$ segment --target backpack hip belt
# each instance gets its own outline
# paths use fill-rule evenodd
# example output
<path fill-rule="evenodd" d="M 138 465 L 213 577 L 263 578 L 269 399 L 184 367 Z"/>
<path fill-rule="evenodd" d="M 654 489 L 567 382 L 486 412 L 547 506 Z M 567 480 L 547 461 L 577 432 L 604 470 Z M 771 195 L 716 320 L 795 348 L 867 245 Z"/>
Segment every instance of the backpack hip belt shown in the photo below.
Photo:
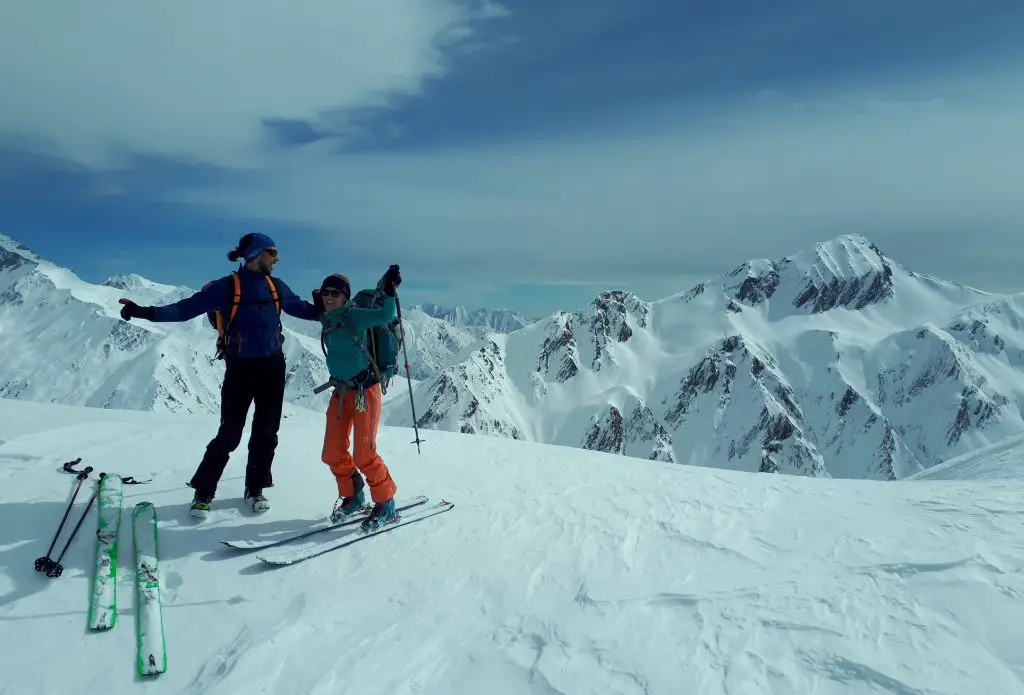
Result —
<path fill-rule="evenodd" d="M 328 381 L 314 389 L 313 393 L 318 394 L 333 386 L 334 390 L 332 398 L 336 397 L 341 398 L 343 394 L 353 390 L 357 391 L 356 402 L 356 410 L 359 412 L 365 412 L 366 406 L 364 387 L 362 384 L 357 385 L 353 380 L 343 380 L 331 378 Z M 337 419 L 341 420 L 341 408 L 337 408 Z"/>

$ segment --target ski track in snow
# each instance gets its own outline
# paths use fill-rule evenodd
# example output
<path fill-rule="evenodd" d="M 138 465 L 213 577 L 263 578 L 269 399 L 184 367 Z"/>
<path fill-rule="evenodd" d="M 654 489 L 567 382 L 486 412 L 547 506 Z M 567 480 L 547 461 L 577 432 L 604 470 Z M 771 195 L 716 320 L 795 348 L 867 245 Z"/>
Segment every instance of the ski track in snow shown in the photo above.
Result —
<path fill-rule="evenodd" d="M 35 427 L 24 438 L 7 428 L 0 456 L 8 482 L 0 488 L 0 647 L 11 664 L 26 664 L 61 653 L 61 668 L 0 675 L 0 693 L 13 695 L 98 690 L 115 695 L 137 691 L 178 693 L 395 695 L 469 693 L 564 695 L 695 693 L 714 695 L 813 693 L 817 695 L 943 695 L 1024 693 L 1024 532 L 1024 477 L 990 477 L 981 458 L 970 460 L 975 479 L 924 480 L 889 482 L 819 480 L 634 461 L 624 476 L 622 458 L 566 448 L 436 432 L 418 457 L 405 429 L 382 427 L 379 446 L 404 496 L 423 494 L 456 502 L 451 512 L 291 567 L 256 570 L 255 553 L 224 548 L 218 540 L 279 533 L 302 527 L 331 510 L 334 483 L 320 459 L 321 417 L 289 418 L 283 426 L 270 513 L 256 517 L 240 505 L 244 450 L 232 457 L 208 524 L 196 524 L 186 514 L 192 491 L 184 486 L 207 442 L 192 435 L 204 417 L 145 414 L 105 412 L 100 420 L 88 411 L 89 445 L 62 438 L 76 424 L 74 409 L 62 411 L 51 436 Z M 93 515 L 65 557 L 65 576 L 48 580 L 31 569 L 59 521 L 74 477 L 55 470 L 74 455 L 124 475 L 153 476 L 152 484 L 125 487 L 125 510 L 147 498 L 158 505 L 169 673 L 140 684 L 134 674 L 134 625 L 129 536 L 122 536 L 118 628 L 104 635 L 85 635 L 87 584 L 91 566 Z M 1008 448 L 992 448 L 992 466 L 1003 471 Z M 29 466 L 7 466 L 9 452 L 32 458 Z M 0 421 L 22 404 L 0 400 Z"/>

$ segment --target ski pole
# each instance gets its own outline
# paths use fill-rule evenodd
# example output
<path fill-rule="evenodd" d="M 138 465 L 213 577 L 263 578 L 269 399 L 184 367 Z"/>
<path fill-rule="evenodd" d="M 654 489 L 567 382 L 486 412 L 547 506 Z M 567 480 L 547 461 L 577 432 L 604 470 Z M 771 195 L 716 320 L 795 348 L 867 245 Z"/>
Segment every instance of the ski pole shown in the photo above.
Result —
<path fill-rule="evenodd" d="M 67 507 L 53 538 L 45 556 L 35 560 L 35 571 L 47 571 L 53 565 L 50 556 L 55 546 L 60 533 L 73 507 L 73 504 L 84 481 L 92 470 L 92 467 L 87 467 L 81 471 L 75 471 L 77 480 L 76 485 L 73 491 Z"/>
<path fill-rule="evenodd" d="M 48 577 L 55 578 L 61 576 L 63 569 L 61 562 L 64 555 L 68 549 L 88 514 L 94 501 L 97 499 L 100 486 L 98 482 L 96 487 L 90 497 L 84 510 L 57 559 L 50 564 L 46 569 L 46 573 Z M 100 477 L 101 482 L 106 474 L 101 472 Z"/>
<path fill-rule="evenodd" d="M 74 468 L 74 466 L 82 461 L 81 457 L 80 457 L 63 464 L 63 471 L 74 474 L 78 474 L 82 472 Z M 142 480 L 138 480 L 131 476 L 122 476 L 122 482 L 125 484 L 143 484 L 152 482 L 152 479 Z M 93 470 L 92 466 L 88 466 L 83 470 L 87 473 Z"/>
<path fill-rule="evenodd" d="M 417 450 L 420 454 L 420 442 L 426 441 L 419 438 L 417 420 L 411 382 L 411 368 L 408 359 L 405 340 L 404 324 L 402 322 L 402 317 L 400 301 L 396 290 L 395 297 L 398 317 L 402 335 L 402 347 L 411 406 L 413 425 L 416 437 L 413 443 L 417 444 Z"/>

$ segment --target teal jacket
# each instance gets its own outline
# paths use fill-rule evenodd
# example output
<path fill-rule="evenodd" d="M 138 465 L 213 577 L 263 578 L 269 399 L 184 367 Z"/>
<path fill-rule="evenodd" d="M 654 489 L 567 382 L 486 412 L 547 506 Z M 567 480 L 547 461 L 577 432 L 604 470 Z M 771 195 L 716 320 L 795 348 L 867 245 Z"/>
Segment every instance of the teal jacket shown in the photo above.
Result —
<path fill-rule="evenodd" d="M 366 342 L 368 329 L 388 324 L 397 317 L 397 305 L 394 297 L 385 297 L 381 307 L 370 309 L 358 307 L 351 300 L 341 307 L 321 314 L 320 320 L 324 330 L 323 345 L 326 352 L 326 362 L 331 378 L 343 381 L 353 381 L 358 385 L 369 386 L 377 381 L 363 348 L 368 349 Z"/>

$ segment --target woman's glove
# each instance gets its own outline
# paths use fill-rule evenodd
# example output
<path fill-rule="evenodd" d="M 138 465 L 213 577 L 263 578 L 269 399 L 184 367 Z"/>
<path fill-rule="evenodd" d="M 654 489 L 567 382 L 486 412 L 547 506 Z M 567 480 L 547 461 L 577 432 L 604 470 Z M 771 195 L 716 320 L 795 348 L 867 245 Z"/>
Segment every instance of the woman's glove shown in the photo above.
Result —
<path fill-rule="evenodd" d="M 397 292 L 397 287 L 401 284 L 402 280 L 400 272 L 399 265 L 393 263 L 386 272 L 383 278 L 384 284 L 384 292 L 389 296 L 395 296 Z"/>

